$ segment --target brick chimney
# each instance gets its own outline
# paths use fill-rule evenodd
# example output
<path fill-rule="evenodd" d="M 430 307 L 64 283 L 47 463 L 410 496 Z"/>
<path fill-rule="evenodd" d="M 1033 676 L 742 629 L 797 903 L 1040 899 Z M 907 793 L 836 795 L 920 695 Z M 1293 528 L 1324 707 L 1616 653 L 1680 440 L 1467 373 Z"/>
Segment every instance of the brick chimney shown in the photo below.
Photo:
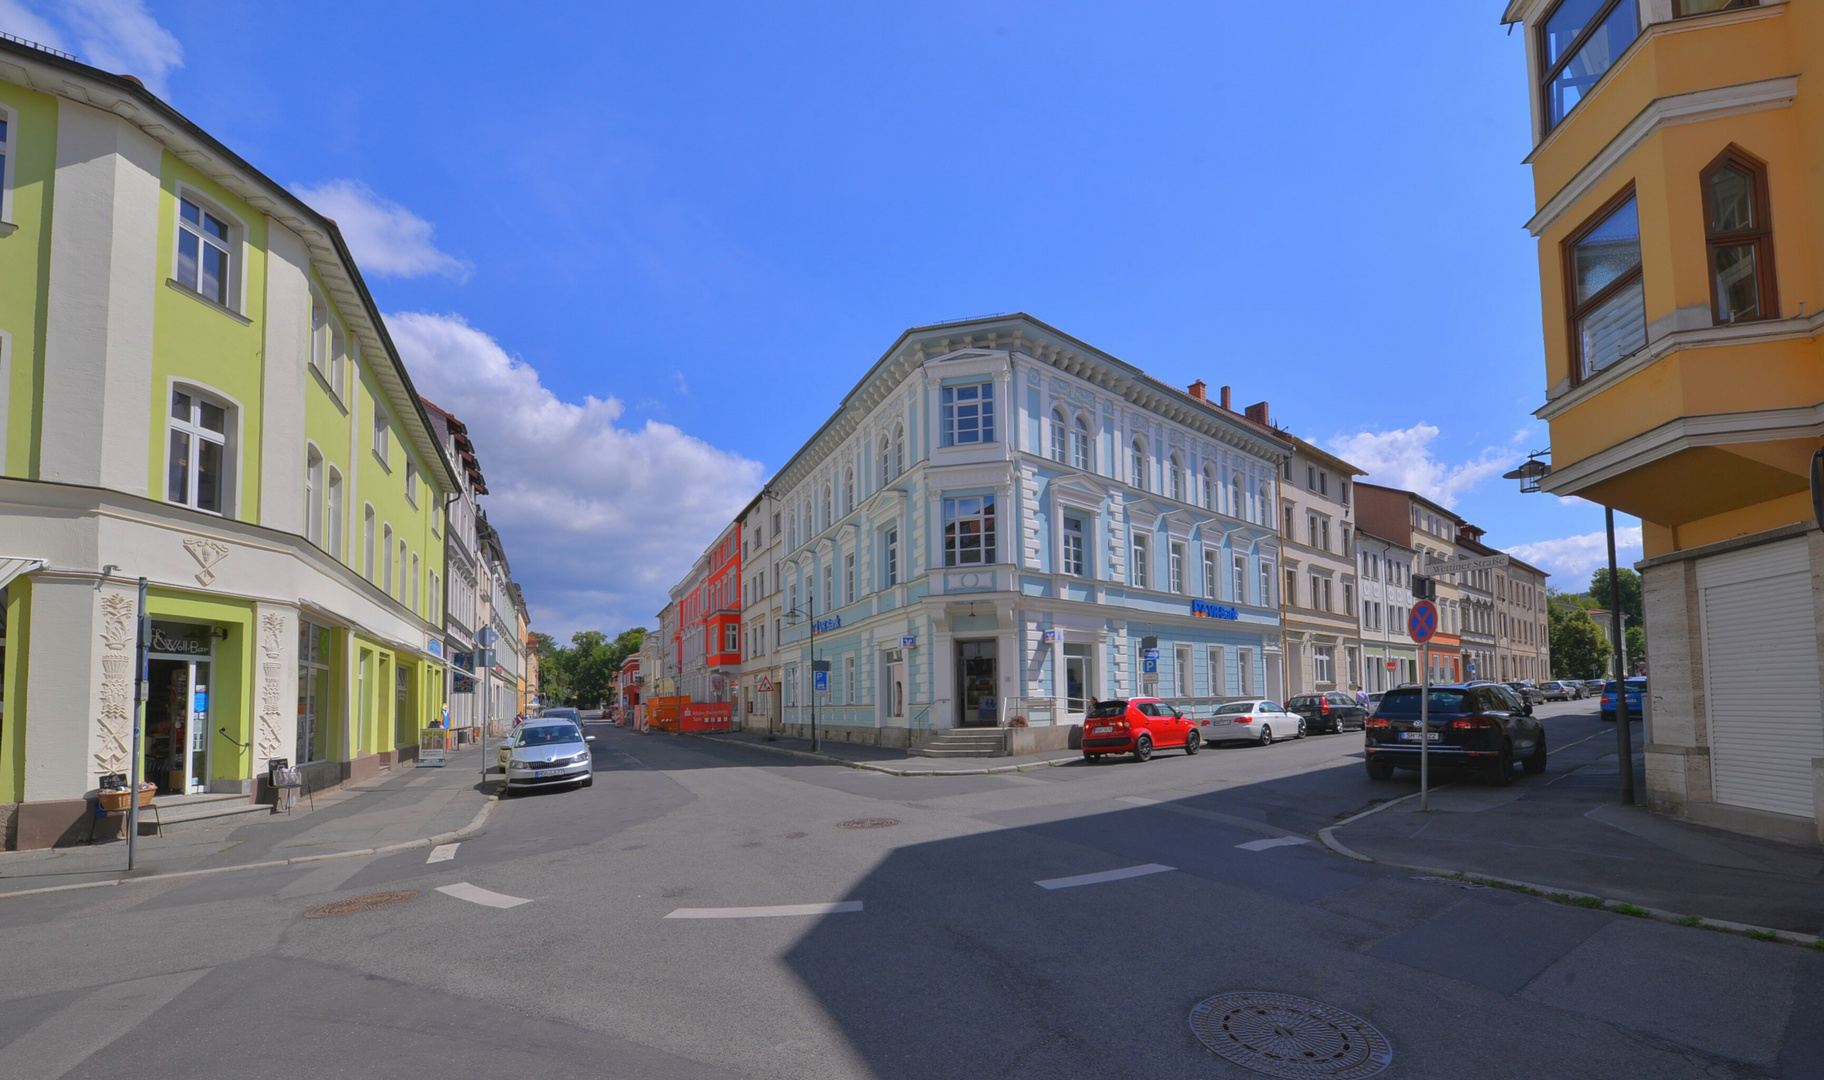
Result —
<path fill-rule="evenodd" d="M 1232 411 L 1231 396 L 1231 387 L 1226 385 L 1220 388 L 1220 405 L 1223 409 Z"/>
<path fill-rule="evenodd" d="M 1271 426 L 1269 418 L 1269 402 L 1263 401 L 1246 407 L 1245 414 L 1247 418 L 1264 426 Z"/>
<path fill-rule="evenodd" d="M 1197 380 L 1190 384 L 1187 391 L 1191 397 L 1199 401 L 1207 401 L 1207 386 L 1205 382 L 1201 380 Z"/>

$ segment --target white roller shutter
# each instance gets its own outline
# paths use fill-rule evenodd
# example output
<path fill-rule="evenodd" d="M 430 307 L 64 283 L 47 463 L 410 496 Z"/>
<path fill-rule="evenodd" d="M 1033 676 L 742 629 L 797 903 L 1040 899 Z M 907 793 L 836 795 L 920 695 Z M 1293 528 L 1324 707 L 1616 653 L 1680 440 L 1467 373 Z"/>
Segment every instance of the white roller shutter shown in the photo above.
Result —
<path fill-rule="evenodd" d="M 1716 802 L 1810 818 L 1814 815 L 1810 759 L 1824 755 L 1824 713 L 1820 707 L 1819 659 L 1807 544 L 1802 538 L 1699 560 L 1697 573 L 1714 796 Z"/>

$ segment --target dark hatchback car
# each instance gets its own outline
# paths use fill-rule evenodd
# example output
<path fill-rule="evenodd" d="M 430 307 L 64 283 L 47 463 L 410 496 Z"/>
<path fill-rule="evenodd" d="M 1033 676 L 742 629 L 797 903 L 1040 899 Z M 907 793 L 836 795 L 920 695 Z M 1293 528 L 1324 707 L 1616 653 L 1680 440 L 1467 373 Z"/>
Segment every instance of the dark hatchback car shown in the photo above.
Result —
<path fill-rule="evenodd" d="M 1368 708 L 1357 703 L 1350 695 L 1338 691 L 1297 695 L 1288 700 L 1286 707 L 1288 712 L 1296 713 L 1304 719 L 1307 733 L 1340 733 L 1346 730 L 1363 730 L 1369 714 Z"/>
<path fill-rule="evenodd" d="M 1425 732 L 1420 732 L 1420 688 L 1402 688 L 1388 692 L 1365 727 L 1366 769 L 1375 780 L 1390 780 L 1397 768 L 1419 769 L 1422 739 L 1429 742 L 1432 768 L 1480 769 L 1491 784 L 1511 785 L 1514 762 L 1518 761 L 1529 775 L 1546 771 L 1547 747 L 1542 725 L 1507 686 L 1487 684 L 1434 686 L 1429 691 Z"/>

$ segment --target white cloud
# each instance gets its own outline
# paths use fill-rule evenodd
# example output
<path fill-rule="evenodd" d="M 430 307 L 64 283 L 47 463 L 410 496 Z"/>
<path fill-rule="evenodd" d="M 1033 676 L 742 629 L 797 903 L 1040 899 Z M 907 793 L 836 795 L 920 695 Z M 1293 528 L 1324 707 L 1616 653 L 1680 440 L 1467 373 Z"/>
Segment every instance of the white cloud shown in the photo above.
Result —
<path fill-rule="evenodd" d="M 1367 431 L 1331 439 L 1330 446 L 1337 454 L 1366 470 L 1372 483 L 1416 492 L 1448 508 L 1454 508 L 1461 496 L 1479 484 L 1506 471 L 1521 456 L 1511 448 L 1488 448 L 1477 459 L 1452 466 L 1438 460 L 1430 448 L 1440 431 L 1436 426 L 1420 423 L 1409 428 L 1382 432 Z"/>
<path fill-rule="evenodd" d="M 1586 534 L 1516 545 L 1504 550 L 1550 573 L 1557 579 L 1552 585 L 1568 592 L 1584 592 L 1593 570 L 1607 564 L 1606 532 L 1595 532 Z M 1630 566 L 1642 556 L 1642 529 L 1638 526 L 1617 526 L 1616 531 L 1618 566 Z"/>
<path fill-rule="evenodd" d="M 55 48 L 76 53 L 84 62 L 113 73 L 133 75 L 155 94 L 166 98 L 169 71 L 183 66 L 183 48 L 176 38 L 158 23 L 140 0 L 0 0 L 0 30 Z"/>
<path fill-rule="evenodd" d="M 433 241 L 434 226 L 401 205 L 382 198 L 362 182 L 338 178 L 312 187 L 293 183 L 291 190 L 324 216 L 335 221 L 363 273 L 384 277 L 416 278 L 434 274 L 465 281 L 473 266 L 440 250 Z"/>
<path fill-rule="evenodd" d="M 513 570 L 533 609 L 536 628 L 564 640 L 576 629 L 595 628 L 613 632 L 631 625 L 653 626 L 668 590 L 761 485 L 762 466 L 654 420 L 636 428 L 619 425 L 625 407 L 614 397 L 566 403 L 542 385 L 536 369 L 509 356 L 494 339 L 454 315 L 405 313 L 389 316 L 388 325 L 421 393 L 467 424 L 491 491 L 481 501 L 502 538 Z"/>

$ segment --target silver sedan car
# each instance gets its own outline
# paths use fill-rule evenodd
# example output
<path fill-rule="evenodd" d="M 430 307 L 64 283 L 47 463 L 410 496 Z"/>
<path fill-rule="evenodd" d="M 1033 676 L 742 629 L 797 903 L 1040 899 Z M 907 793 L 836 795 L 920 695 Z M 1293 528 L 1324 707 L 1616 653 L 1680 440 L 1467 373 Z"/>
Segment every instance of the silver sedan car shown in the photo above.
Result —
<path fill-rule="evenodd" d="M 592 756 L 586 744 L 594 741 L 594 736 L 585 736 L 578 725 L 568 720 L 538 721 L 526 722 L 517 729 L 507 750 L 506 773 L 506 793 L 540 787 L 571 784 L 583 787 L 591 786 L 593 778 Z"/>

